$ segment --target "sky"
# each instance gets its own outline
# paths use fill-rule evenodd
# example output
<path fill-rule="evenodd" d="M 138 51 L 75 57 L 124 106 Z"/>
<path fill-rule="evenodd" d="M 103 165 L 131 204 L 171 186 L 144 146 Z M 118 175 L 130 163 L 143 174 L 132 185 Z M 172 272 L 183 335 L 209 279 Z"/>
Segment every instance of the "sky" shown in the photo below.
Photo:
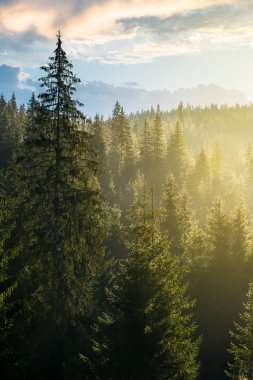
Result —
<path fill-rule="evenodd" d="M 211 83 L 229 89 L 237 89 L 246 94 L 248 100 L 253 100 L 253 7 L 252 0 L 42 0 L 0 0 L 0 65 L 19 67 L 19 80 L 24 83 L 29 78 L 34 80 L 40 76 L 39 67 L 45 63 L 55 48 L 57 30 L 61 29 L 63 46 L 74 65 L 75 71 L 82 81 L 100 81 L 115 86 L 122 86 L 152 90 L 164 90 L 174 91 L 180 88 L 188 88 Z"/>

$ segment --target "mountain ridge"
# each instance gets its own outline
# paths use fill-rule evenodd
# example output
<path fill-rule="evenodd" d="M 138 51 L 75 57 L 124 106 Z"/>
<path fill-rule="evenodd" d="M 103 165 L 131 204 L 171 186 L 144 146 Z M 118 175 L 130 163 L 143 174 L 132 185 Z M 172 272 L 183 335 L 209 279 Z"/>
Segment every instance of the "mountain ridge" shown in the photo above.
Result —
<path fill-rule="evenodd" d="M 92 117 L 97 113 L 101 114 L 106 117 L 110 115 L 114 105 L 117 100 L 123 105 L 127 113 L 136 112 L 142 110 L 149 109 L 157 104 L 164 110 L 169 110 L 177 107 L 180 102 L 196 107 L 198 106 L 203 107 L 213 104 L 230 106 L 238 104 L 243 104 L 247 103 L 247 98 L 245 94 L 239 90 L 233 89 L 227 89 L 215 84 L 203 84 L 190 88 L 181 87 L 176 90 L 172 91 L 166 89 L 160 90 L 149 90 L 141 88 L 134 82 L 126 83 L 122 86 L 118 86 L 110 84 L 98 80 L 96 81 L 86 81 L 78 86 L 77 96 L 84 105 L 84 111 L 87 115 Z M 37 95 L 40 90 L 39 83 L 26 76 L 22 71 L 20 67 L 14 67 L 6 65 L 0 65 L 0 91 L 7 99 L 11 97 L 12 93 L 15 92 L 18 104 L 27 103 L 30 98 L 33 90 Z M 135 83 L 134 87 L 131 83 Z"/>

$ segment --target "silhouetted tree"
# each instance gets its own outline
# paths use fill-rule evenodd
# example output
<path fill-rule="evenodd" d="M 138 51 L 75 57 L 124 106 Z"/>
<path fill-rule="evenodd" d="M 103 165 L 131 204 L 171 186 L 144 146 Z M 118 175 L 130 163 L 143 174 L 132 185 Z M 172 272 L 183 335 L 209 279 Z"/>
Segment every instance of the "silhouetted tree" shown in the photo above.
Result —
<path fill-rule="evenodd" d="M 92 293 L 92 285 L 103 258 L 102 244 L 104 227 L 100 189 L 97 178 L 97 164 L 91 144 L 91 135 L 86 131 L 84 115 L 79 110 L 80 103 L 72 98 L 79 80 L 72 72 L 72 65 L 68 60 L 62 46 L 61 35 L 57 35 L 57 47 L 48 65 L 41 67 L 46 75 L 40 79 L 44 92 L 39 95 L 40 104 L 32 97 L 27 111 L 28 121 L 23 142 L 7 173 L 11 179 L 11 190 L 7 198 L 8 215 L 1 224 L 1 231 L 6 231 L 7 237 L 3 242 L 4 261 L 10 262 L 2 286 L 6 289 L 14 289 L 5 300 L 3 324 L 10 319 L 13 323 L 1 344 L 8 344 L 8 348 L 3 347 L 6 357 L 1 366 L 4 371 L 4 378 L 38 378 L 61 377 L 73 357 L 78 358 L 79 347 L 74 347 L 73 342 L 83 329 L 80 318 L 88 315 L 91 309 Z"/>

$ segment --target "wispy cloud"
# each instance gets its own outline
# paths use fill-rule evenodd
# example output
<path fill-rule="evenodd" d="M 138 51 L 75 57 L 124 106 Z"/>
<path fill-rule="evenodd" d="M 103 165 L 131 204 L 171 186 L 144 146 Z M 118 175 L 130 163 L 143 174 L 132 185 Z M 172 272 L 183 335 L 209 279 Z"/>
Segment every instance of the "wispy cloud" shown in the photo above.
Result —
<path fill-rule="evenodd" d="M 128 64 L 145 62 L 149 62 L 158 57 L 198 52 L 203 49 L 235 48 L 239 45 L 251 46 L 253 39 L 253 10 L 249 1 L 245 0 L 114 0 L 53 0 L 46 0 L 42 2 L 38 0 L 11 0 L 1 1 L 0 10 L 0 39 L 4 51 L 18 52 L 20 50 L 33 48 L 35 43 L 48 44 L 59 28 L 63 30 L 67 51 L 75 58 L 99 61 L 105 63 L 124 63 Z"/>

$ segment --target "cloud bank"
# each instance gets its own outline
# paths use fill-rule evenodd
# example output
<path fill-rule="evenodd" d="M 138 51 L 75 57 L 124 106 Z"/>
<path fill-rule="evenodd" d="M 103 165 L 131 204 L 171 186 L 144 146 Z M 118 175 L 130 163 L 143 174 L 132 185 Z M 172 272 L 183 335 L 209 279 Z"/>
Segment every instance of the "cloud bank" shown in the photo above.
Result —
<path fill-rule="evenodd" d="M 42 53 L 50 47 L 57 30 L 61 29 L 64 36 L 65 48 L 72 57 L 89 61 L 97 61 L 108 64 L 131 64 L 149 62 L 159 57 L 191 53 L 196 53 L 204 49 L 214 49 L 235 48 L 239 46 L 252 46 L 253 36 L 253 8 L 249 0 L 110 0 L 46 0 L 42 2 L 38 0 L 5 0 L 0 3 L 0 57 L 5 57 L 7 62 L 11 63 L 16 57 L 25 64 L 28 57 L 22 53 L 27 52 L 32 52 L 35 48 Z"/>

